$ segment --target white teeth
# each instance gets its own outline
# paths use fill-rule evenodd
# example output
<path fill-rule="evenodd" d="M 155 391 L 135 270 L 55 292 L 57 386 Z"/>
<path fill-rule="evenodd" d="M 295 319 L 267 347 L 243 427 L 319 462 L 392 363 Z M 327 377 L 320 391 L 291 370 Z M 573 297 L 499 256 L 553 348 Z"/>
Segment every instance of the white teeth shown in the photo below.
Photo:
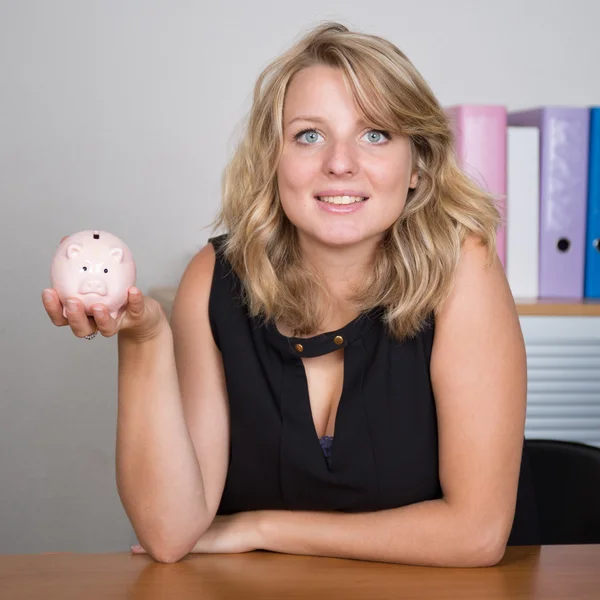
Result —
<path fill-rule="evenodd" d="M 323 202 L 335 204 L 352 204 L 352 203 L 364 201 L 366 198 L 362 197 L 348 196 L 332 196 L 320 197 L 319 195 L 318 200 Z"/>

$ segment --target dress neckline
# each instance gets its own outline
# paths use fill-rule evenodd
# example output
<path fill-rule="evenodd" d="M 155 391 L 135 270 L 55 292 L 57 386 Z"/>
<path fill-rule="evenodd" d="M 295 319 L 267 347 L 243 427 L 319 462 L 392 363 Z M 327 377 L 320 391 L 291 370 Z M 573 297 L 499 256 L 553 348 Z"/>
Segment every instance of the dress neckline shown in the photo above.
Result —
<path fill-rule="evenodd" d="M 268 341 L 281 352 L 284 357 L 292 358 L 310 358 L 324 355 L 347 346 L 365 334 L 382 315 L 384 311 L 380 308 L 374 308 L 359 315 L 340 329 L 326 332 L 310 337 L 288 337 L 280 332 L 273 321 L 268 321 L 265 325 Z"/>

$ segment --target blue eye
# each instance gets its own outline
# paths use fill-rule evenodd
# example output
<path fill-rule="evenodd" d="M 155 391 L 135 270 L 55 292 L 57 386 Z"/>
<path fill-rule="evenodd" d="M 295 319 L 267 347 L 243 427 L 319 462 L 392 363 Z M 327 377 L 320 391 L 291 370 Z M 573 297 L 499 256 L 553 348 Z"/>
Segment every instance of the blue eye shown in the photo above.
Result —
<path fill-rule="evenodd" d="M 307 145 L 311 145 L 318 141 L 319 134 L 313 129 L 305 129 L 296 134 L 294 137 L 295 140 Z M 301 138 L 306 135 L 304 141 L 301 141 L 300 137 Z"/>
<path fill-rule="evenodd" d="M 385 131 L 379 130 L 371 130 L 364 135 L 368 137 L 368 141 L 375 143 L 373 144 L 378 144 L 382 143 L 387 140 L 392 139 L 389 133 Z"/>

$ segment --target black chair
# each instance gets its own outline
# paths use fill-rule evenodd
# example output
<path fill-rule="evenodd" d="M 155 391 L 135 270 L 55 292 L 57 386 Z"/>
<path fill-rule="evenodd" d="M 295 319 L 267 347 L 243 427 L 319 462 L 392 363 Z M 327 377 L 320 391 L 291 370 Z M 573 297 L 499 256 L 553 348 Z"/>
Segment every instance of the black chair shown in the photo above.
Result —
<path fill-rule="evenodd" d="M 527 439 L 526 443 L 533 482 L 542 544 L 600 544 L 600 448 L 580 443 L 554 440 L 535 440 Z"/>

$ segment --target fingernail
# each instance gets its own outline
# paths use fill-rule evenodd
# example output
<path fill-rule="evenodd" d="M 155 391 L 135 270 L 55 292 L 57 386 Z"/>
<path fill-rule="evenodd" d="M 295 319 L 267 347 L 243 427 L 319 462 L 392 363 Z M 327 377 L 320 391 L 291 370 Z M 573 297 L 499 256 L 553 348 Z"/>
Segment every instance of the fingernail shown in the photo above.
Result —
<path fill-rule="evenodd" d="M 142 549 L 141 545 L 133 545 L 132 547 L 131 545 L 131 550 L 135 552 L 137 551 L 141 551 Z"/>
<path fill-rule="evenodd" d="M 67 300 L 67 310 L 72 312 L 76 311 L 77 307 L 77 303 L 73 300 Z"/>
<path fill-rule="evenodd" d="M 47 290 L 44 290 L 43 293 L 43 297 L 44 301 L 49 302 L 52 300 L 53 296 L 51 292 Z"/>
<path fill-rule="evenodd" d="M 95 315 L 100 316 L 103 314 L 103 309 L 98 307 L 93 307 L 93 311 Z"/>

